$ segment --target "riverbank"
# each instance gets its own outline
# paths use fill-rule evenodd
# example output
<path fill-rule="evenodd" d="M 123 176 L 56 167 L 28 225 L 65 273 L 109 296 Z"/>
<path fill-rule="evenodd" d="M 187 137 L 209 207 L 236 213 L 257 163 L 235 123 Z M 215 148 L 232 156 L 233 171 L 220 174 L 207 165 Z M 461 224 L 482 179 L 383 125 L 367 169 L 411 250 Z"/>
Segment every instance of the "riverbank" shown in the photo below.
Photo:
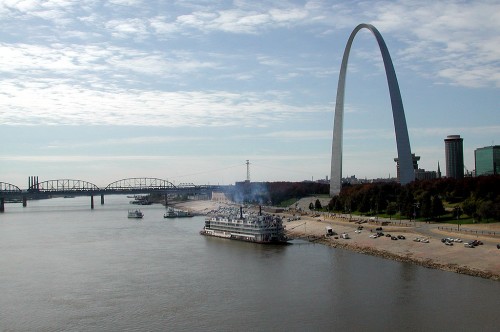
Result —
<path fill-rule="evenodd" d="M 335 216 L 326 216 L 314 217 L 310 215 L 302 215 L 300 220 L 292 220 L 284 222 L 289 238 L 296 239 L 302 239 L 312 242 L 394 260 L 416 264 L 421 266 L 490 279 L 500 281 L 500 251 L 495 245 L 500 242 L 500 237 L 465 234 L 437 229 L 438 224 L 429 224 L 420 222 L 412 223 L 391 224 L 382 226 L 374 222 L 359 224 L 348 219 Z M 176 207 L 201 214 L 205 214 L 221 205 L 217 202 L 207 201 L 190 201 L 176 204 Z M 464 243 L 471 240 L 480 240 L 485 244 L 472 248 L 467 248 L 461 243 L 455 243 L 451 247 L 440 242 L 443 237 L 461 238 Z M 386 236 L 375 238 L 369 236 L 375 234 L 378 227 L 382 227 L 385 234 L 398 235 L 403 235 L 406 239 L 393 240 Z M 326 227 L 331 227 L 337 234 L 348 233 L 350 238 L 345 240 L 339 236 L 326 236 Z M 488 229 L 500 230 L 500 224 L 488 224 Z M 428 238 L 428 243 L 414 241 L 415 238 Z M 285 220 L 289 220 L 292 214 L 280 213 Z M 485 229 L 485 225 L 477 225 L 477 229 Z M 357 230 L 359 226 L 363 226 L 361 230 Z"/>

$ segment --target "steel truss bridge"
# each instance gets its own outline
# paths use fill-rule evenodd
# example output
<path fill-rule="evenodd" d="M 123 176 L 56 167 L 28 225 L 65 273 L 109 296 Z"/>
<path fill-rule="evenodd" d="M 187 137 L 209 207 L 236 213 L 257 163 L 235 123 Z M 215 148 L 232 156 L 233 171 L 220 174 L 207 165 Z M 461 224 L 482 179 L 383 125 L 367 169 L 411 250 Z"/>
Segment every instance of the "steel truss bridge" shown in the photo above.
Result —
<path fill-rule="evenodd" d="M 129 194 L 147 194 L 156 193 L 165 195 L 170 194 L 199 195 L 211 195 L 211 192 L 220 188 L 220 186 L 208 185 L 195 185 L 191 183 L 183 183 L 176 185 L 166 180 L 155 178 L 129 178 L 123 179 L 113 182 L 102 188 L 90 182 L 72 179 L 64 179 L 50 180 L 39 182 L 37 177 L 30 177 L 29 188 L 24 190 L 15 185 L 4 182 L 0 182 L 0 212 L 4 212 L 6 199 L 22 200 L 23 206 L 27 206 L 27 200 L 57 196 L 90 196 L 91 200 L 91 209 L 94 209 L 94 196 L 101 195 L 101 204 L 104 204 L 104 195 Z"/>

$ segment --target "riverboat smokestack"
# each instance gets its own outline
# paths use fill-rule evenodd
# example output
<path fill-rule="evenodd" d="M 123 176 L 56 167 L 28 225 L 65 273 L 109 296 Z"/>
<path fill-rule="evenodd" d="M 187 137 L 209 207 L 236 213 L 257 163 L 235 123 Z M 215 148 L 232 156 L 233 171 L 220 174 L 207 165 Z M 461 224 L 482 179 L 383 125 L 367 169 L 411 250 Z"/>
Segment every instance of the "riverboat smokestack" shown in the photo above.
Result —
<path fill-rule="evenodd" d="M 243 219 L 243 213 L 242 206 L 240 206 L 240 219 Z"/>
<path fill-rule="evenodd" d="M 260 204 L 259 207 L 259 216 L 262 216 L 262 208 Z"/>

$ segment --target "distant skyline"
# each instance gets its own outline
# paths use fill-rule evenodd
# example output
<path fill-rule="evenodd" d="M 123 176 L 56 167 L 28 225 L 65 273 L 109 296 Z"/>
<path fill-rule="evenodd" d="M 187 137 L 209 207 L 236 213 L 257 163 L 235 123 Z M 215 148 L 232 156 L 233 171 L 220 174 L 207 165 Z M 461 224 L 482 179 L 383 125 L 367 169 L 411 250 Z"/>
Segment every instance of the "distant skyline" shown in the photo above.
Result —
<path fill-rule="evenodd" d="M 474 149 L 500 143 L 500 3 L 496 1 L 257 1 L 244 0 L 226 1 L 187 0 L 183 1 L 115 0 L 98 2 L 91 0 L 37 1 L 0 0 L 0 180 L 26 188 L 29 176 L 38 176 L 40 181 L 65 178 L 86 180 L 100 186 L 128 177 L 157 177 L 176 183 L 229 184 L 246 179 L 246 160 L 250 160 L 251 181 L 300 181 L 329 177 L 334 111 L 338 76 L 343 51 L 350 33 L 360 23 L 372 23 L 385 39 L 398 77 L 409 133 L 412 152 L 421 157 L 419 167 L 431 170 L 445 167 L 445 137 L 459 134 L 463 139 L 465 168 L 474 170 Z M 382 60 L 375 40 L 368 31 L 360 31 L 354 41 L 348 66 L 345 105 L 343 177 L 374 178 L 396 177 L 397 154 L 389 95 Z"/>

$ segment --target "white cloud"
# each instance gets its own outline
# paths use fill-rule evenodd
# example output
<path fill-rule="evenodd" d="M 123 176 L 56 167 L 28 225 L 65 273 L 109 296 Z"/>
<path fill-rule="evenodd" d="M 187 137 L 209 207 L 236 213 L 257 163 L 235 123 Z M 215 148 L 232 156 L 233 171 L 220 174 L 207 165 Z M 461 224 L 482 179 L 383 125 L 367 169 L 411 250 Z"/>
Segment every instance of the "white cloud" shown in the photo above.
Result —
<path fill-rule="evenodd" d="M 127 38 L 130 36 L 140 38 L 145 38 L 149 33 L 146 25 L 144 21 L 140 19 L 135 18 L 131 19 L 117 20 L 112 20 L 105 23 L 105 27 L 110 30 L 113 36 L 120 38 Z"/>
<path fill-rule="evenodd" d="M 283 131 L 273 132 L 265 134 L 260 137 L 267 138 L 271 138 L 288 139 L 286 140 L 293 139 L 299 140 L 301 141 L 305 139 L 309 139 L 313 140 L 320 139 L 325 139 L 327 140 L 332 138 L 332 131 L 316 130 L 294 130 L 292 131 Z"/>
<path fill-rule="evenodd" d="M 500 27 L 500 3 L 496 1 L 471 2 L 453 1 L 441 1 L 411 2 L 402 1 L 398 2 L 383 2 L 374 5 L 373 23 L 383 33 L 391 33 L 400 38 L 407 43 L 407 47 L 399 52 L 412 64 L 417 63 L 428 72 L 434 72 L 437 76 L 451 83 L 467 87 L 500 86 L 500 75 L 491 75 L 492 69 L 496 68 L 496 61 L 500 56 L 500 38 L 498 34 Z"/>
<path fill-rule="evenodd" d="M 129 6 L 134 6 L 138 5 L 143 4 L 143 1 L 141 0 L 107 0 L 112 4 L 116 5 Z"/>
<path fill-rule="evenodd" d="M 222 91 L 199 92 L 195 91 L 182 91 L 174 92 L 109 89 L 107 91 L 90 89 L 83 86 L 72 85 L 56 82 L 36 81 L 21 85 L 17 82 L 4 80 L 0 85 L 0 108 L 7 111 L 0 112 L 0 122 L 8 125 L 53 124 L 67 125 L 72 124 L 106 125 L 179 126 L 256 126 L 269 125 L 273 122 L 282 121 L 293 116 L 296 118 L 308 112 L 322 111 L 314 107 L 306 108 L 289 105 L 279 100 L 269 98 L 265 95 L 250 93 L 241 94 Z"/>

